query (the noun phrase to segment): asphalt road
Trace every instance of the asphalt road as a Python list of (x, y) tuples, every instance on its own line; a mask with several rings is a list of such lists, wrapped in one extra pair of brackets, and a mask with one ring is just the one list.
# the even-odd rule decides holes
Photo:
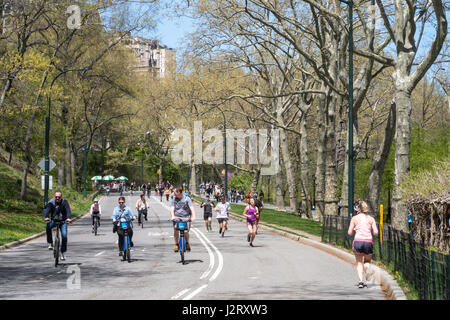
[[(172, 224), (169, 220), (169, 203), (156, 197), (150, 199), (149, 219), (142, 228), (135, 223), (133, 240), (135, 247), (131, 254), (132, 263), (123, 262), (118, 254), (117, 235), (112, 233), (111, 214), (118, 201), (118, 195), (111, 195), (100, 200), (103, 212), (102, 223), (97, 236), (91, 234), (91, 219), (87, 215), (69, 226), (67, 259), (55, 269), (52, 252), (47, 249), (46, 238), (42, 237), (15, 248), (0, 253), (0, 299), (65, 299), (88, 300), (96, 299), (169, 300), (276, 300), (280, 299), (287, 300), (384, 300), (385, 296), (378, 284), (369, 283), (367, 288), (358, 289), (355, 267), (329, 254), (267, 231), (260, 231), (256, 237), (253, 249), (246, 240), (247, 233), (245, 224), (231, 219), (229, 229), (223, 238), (219, 237), (217, 220), (213, 220), (213, 232), (206, 232), (203, 220), (203, 210), (196, 206), (197, 218), (191, 229), (191, 252), (187, 253), (187, 265), (180, 264), (180, 255), (172, 250), (174, 242)], [(126, 195), (127, 204), (134, 209), (138, 196)]]

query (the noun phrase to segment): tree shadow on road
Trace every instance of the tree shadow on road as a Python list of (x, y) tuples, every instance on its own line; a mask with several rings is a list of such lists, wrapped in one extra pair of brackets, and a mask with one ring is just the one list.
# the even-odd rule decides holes
[[(185, 263), (183, 264), (188, 264), (192, 263), (199, 262), (203, 263), (203, 260), (193, 259), (191, 260), (185, 260)], [(178, 263), (182, 263), (180, 260)]]

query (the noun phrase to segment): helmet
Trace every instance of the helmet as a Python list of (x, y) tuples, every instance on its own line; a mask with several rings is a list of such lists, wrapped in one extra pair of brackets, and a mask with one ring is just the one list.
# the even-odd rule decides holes
[(99, 201), (96, 197), (93, 201), (94, 202), (98, 202)]

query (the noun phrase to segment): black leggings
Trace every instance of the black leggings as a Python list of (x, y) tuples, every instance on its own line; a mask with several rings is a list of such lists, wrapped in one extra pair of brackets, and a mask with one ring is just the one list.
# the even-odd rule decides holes
[(98, 226), (100, 226), (100, 219), (101, 221), (100, 215), (94, 213), (92, 216), (92, 226), (94, 226), (94, 218), (97, 217), (98, 219)]

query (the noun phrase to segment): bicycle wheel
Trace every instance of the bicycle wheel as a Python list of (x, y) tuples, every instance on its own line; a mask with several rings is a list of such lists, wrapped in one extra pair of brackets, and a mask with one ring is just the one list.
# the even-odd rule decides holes
[(129, 236), (127, 236), (127, 242), (128, 240), (127, 247), (127, 258), (129, 264), (131, 262), (130, 247), (131, 245)]
[(184, 266), (185, 263), (184, 255), (185, 251), (185, 240), (184, 235), (180, 235), (179, 245), (179, 249), (181, 257), (181, 261)]
[(144, 216), (142, 212), (140, 214), (141, 227), (144, 228)]
[(60, 242), (58, 230), (57, 231), (57, 232), (54, 245), (54, 254), (55, 262), (55, 266), (56, 268), (59, 262), (60, 248)]
[(96, 216), (94, 219), (94, 232), (95, 236), (97, 235), (98, 223), (98, 219)]
[(127, 258), (127, 235), (125, 230), (124, 232), (124, 236), (122, 237), (124, 237), (122, 250), (123, 252), (122, 261), (125, 261)]

